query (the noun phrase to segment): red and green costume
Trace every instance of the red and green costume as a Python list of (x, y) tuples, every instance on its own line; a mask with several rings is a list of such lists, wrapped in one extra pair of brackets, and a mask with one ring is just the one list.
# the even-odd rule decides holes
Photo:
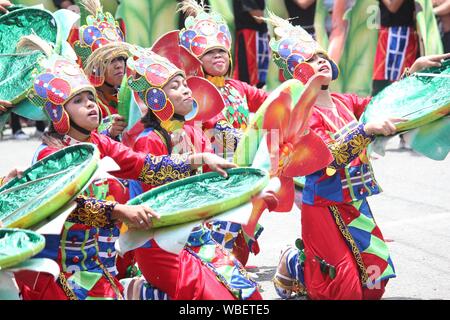
[[(384, 239), (374, 219), (366, 199), (369, 196), (381, 192), (366, 153), (367, 147), (375, 137), (365, 134), (364, 124), (359, 122), (360, 117), (371, 98), (361, 98), (351, 94), (331, 94), (331, 99), (336, 108), (314, 105), (309, 121), (309, 127), (327, 146), (332, 155), (332, 162), (306, 177), (301, 208), (302, 237), (304, 248), (295, 254), (288, 254), (289, 277), (297, 281), (297, 292), (306, 292), (311, 299), (380, 299), (389, 278), (395, 277), (393, 265)], [(320, 52), (329, 61), (333, 80), (340, 74), (337, 66), (306, 31), (299, 26), (292, 26), (289, 22), (272, 15), (269, 20), (275, 27), (275, 33), (279, 38), (271, 41), (275, 62), (283, 70), (286, 77), (292, 77), (305, 83), (315, 76), (314, 68), (307, 61)], [(293, 268), (294, 264), (301, 267)]]

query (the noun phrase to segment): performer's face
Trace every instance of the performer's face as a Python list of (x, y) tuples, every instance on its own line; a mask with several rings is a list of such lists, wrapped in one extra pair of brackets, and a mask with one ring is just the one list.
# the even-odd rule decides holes
[(184, 116), (188, 114), (192, 111), (193, 103), (192, 92), (188, 86), (185, 78), (181, 75), (177, 75), (172, 79), (162, 88), (173, 105), (175, 113)]
[(327, 85), (331, 82), (332, 78), (332, 70), (331, 65), (328, 59), (323, 54), (319, 53), (314, 55), (311, 59), (307, 61), (313, 68), (314, 70), (314, 74), (320, 74), (325, 76), (325, 79), (323, 85)]
[(96, 103), (95, 96), (91, 92), (87, 91), (83, 91), (75, 96), (66, 103), (64, 107), (68, 114), (71, 120), (75, 122), (76, 124), (89, 131), (93, 131), (98, 127), (99, 123), (99, 109)]
[(230, 65), (230, 61), (229, 57), (228, 52), (222, 49), (214, 49), (209, 51), (200, 59), (203, 63), (203, 67), (206, 73), (211, 76), (223, 76), (227, 74)]
[(125, 73), (125, 59), (122, 57), (118, 57), (114, 59), (113, 59), (108, 65), (106, 69), (105, 76), (105, 82), (112, 86), (117, 87), (121, 84), (123, 77)]

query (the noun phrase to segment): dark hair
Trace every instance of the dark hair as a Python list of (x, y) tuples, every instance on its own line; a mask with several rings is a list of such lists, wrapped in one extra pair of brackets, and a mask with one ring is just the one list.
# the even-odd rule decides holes
[(49, 124), (46, 130), (45, 129), (45, 134), (46, 134), (53, 137), (58, 139), (63, 140), (64, 137), (65, 136), (59, 133), (58, 133), (54, 127), (53, 122), (49, 121)]
[[(53, 0), (53, 4), (59, 9), (61, 9), (61, 5), (64, 0)], [(70, 0), (68, 1), (72, 2), (73, 5), (75, 5), (75, 1), (74, 0)]]
[(148, 111), (145, 116), (142, 117), (141, 121), (144, 125), (145, 128), (153, 128), (153, 130), (158, 131), (163, 137), (165, 141), (163, 141), (167, 148), (169, 156), (172, 152), (172, 147), (171, 138), (169, 134), (165, 129), (161, 127), (160, 121), (154, 114), (151, 110), (148, 110)]
[(52, 147), (57, 149), (61, 149), (64, 148), (63, 140), (64, 136), (60, 134), (56, 131), (52, 122), (50, 122), (49, 125), (42, 136), (42, 143), (48, 145), (46, 146)]

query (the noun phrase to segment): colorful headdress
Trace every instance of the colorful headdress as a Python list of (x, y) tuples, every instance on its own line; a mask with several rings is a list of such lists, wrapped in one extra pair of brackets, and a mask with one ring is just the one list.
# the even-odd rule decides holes
[(224, 50), (231, 54), (230, 50), (232, 41), (231, 35), (226, 22), (220, 14), (213, 12), (209, 13), (205, 11), (206, 7), (198, 4), (195, 0), (185, 0), (181, 3), (180, 10), (184, 12), (192, 15), (186, 18), (185, 23), (185, 28), (180, 31), (180, 44), (194, 54), (197, 58), (201, 58), (204, 54), (213, 49), (219, 48)]
[(183, 75), (185, 78), (185, 73), (167, 59), (147, 49), (135, 47), (131, 50), (132, 57), (127, 62), (128, 84), (133, 91), (136, 102), (142, 107), (147, 106), (162, 122), (171, 119), (174, 113), (174, 107), (163, 90), (163, 86), (168, 83), (171, 79), (177, 75)]
[(273, 25), (274, 29), (275, 37), (270, 40), (270, 46), (272, 50), (275, 64), (284, 71), (284, 77), (287, 79), (295, 78), (305, 83), (314, 75), (314, 69), (306, 62), (318, 53), (324, 54), (330, 62), (332, 70), (332, 80), (337, 79), (339, 70), (335, 62), (329, 58), (327, 52), (321, 48), (311, 35), (300, 26), (294, 26), (288, 21), (277, 16), (269, 11), (269, 17), (264, 20)]
[(85, 62), (84, 71), (91, 82), (96, 88), (104, 84), (105, 78), (106, 68), (115, 58), (120, 57), (127, 59), (130, 54), (130, 45), (125, 42), (111, 42), (99, 48), (92, 53)]
[(97, 49), (111, 42), (123, 42), (125, 39), (117, 21), (114, 18), (109, 12), (104, 13), (99, 0), (83, 0), (82, 3), (91, 14), (86, 17), (86, 25), (83, 25), (79, 28), (78, 39), (73, 41), (72, 45), (78, 57), (80, 58), (83, 65), (84, 66), (88, 57)]
[[(130, 57), (127, 61), (127, 85), (133, 92), (134, 99), (142, 110), (148, 108), (162, 121), (170, 120), (174, 114), (174, 106), (161, 88), (178, 74), (185, 76), (188, 86), (192, 92), (192, 96), (194, 100), (192, 110), (189, 114), (184, 116), (186, 122), (206, 121), (214, 117), (223, 110), (225, 103), (221, 94), (214, 85), (203, 77), (201, 62), (189, 51), (179, 44), (179, 30), (174, 30), (163, 35), (155, 41), (151, 49), (144, 49), (136, 47), (130, 47)], [(131, 123), (132, 129), (124, 133), (122, 142), (127, 145), (131, 144), (143, 130), (142, 122)]]
[(57, 54), (52, 54), (52, 48), (45, 42), (41, 39), (35, 36), (22, 37), (18, 44), (18, 50), (40, 50), (45, 52), (47, 59), (43, 59), (41, 63), (42, 70), (35, 76), (33, 84), (26, 97), (35, 105), (43, 109), (53, 125), (56, 131), (61, 134), (66, 134), (70, 128), (70, 121), (68, 113), (65, 111), (64, 106), (69, 100), (77, 94), (83, 91), (90, 91), (95, 97), (96, 91), (78, 65)]

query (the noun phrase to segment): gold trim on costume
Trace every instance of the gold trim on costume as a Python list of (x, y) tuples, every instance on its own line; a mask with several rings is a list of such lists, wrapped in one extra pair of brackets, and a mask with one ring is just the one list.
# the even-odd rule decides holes
[(329, 208), (332, 213), (336, 223), (341, 233), (345, 239), (350, 245), (352, 250), (352, 253), (355, 258), (359, 271), (362, 284), (365, 285), (368, 281), (368, 276), (366, 268), (364, 264), (359, 250), (354, 240), (347, 227), (343, 221), (338, 208), (335, 206), (329, 206)]

